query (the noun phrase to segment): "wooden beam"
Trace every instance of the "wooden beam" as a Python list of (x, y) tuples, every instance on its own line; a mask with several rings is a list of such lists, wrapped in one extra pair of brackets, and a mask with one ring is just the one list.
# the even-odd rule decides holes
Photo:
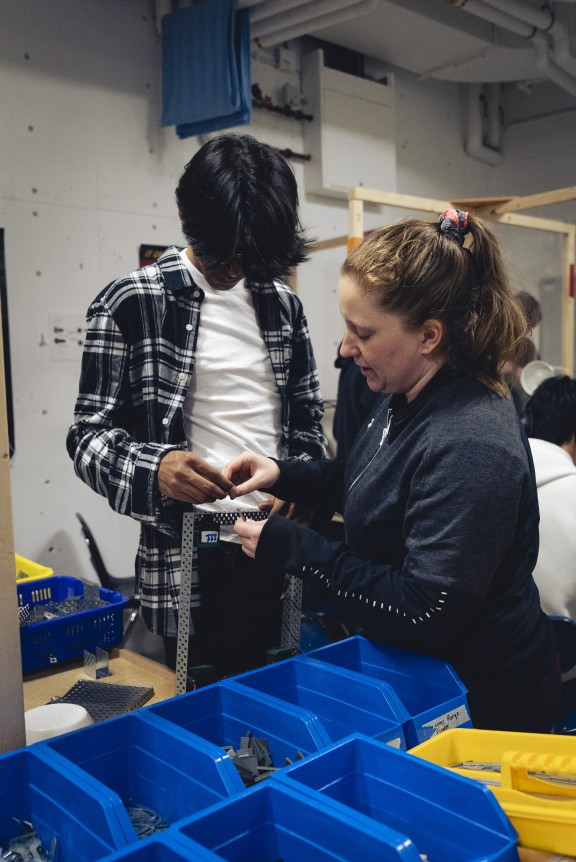
[(518, 213), (505, 213), (498, 216), (494, 216), (492, 219), (498, 223), (511, 225), (520, 227), (553, 232), (564, 234), (568, 234), (575, 228), (575, 224), (548, 219), (528, 216)]
[(546, 192), (521, 197), (517, 196), (496, 206), (494, 212), (497, 214), (527, 209), (576, 199), (576, 186), (572, 186)]
[(449, 200), (439, 200), (422, 197), (376, 190), (359, 187), (354, 187), (349, 190), (348, 196), (350, 201), (360, 201), (388, 206), (429, 212), (439, 214), (454, 205)]
[(25, 735), (23, 685), (15, 562), (10, 475), (10, 460), (2, 331), (0, 326), (0, 598), (0, 754), (25, 746)]
[(575, 321), (574, 274), (576, 259), (576, 226), (573, 226), (572, 232), (564, 234), (563, 243), (563, 267), (562, 290), (562, 368), (569, 376), (573, 377), (575, 372), (574, 366), (575, 352), (574, 340), (575, 334)]
[(486, 212), (493, 212), (497, 207), (514, 199), (511, 197), (492, 197), (488, 198), (478, 198), (456, 199), (451, 201), (453, 207), (463, 210), (470, 211), (479, 214)]
[(310, 248), (310, 251), (314, 253), (318, 251), (334, 248), (347, 245), (348, 237), (344, 235), (335, 237), (313, 243)]
[(363, 203), (361, 199), (354, 198), (349, 196), (349, 229), (347, 247), (348, 254), (361, 243), (364, 237)]

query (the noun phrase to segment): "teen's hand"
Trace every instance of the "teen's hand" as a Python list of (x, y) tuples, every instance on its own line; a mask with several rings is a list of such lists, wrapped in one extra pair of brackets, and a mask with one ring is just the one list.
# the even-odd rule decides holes
[(197, 504), (225, 499), (232, 487), (232, 482), (219, 471), (214, 468), (194, 453), (181, 450), (170, 450), (160, 461), (157, 478), (158, 487), (161, 493), (173, 499), (193, 504)]

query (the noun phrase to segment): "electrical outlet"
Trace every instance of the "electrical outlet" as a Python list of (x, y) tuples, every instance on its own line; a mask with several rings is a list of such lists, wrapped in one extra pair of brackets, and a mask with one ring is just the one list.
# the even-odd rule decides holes
[(57, 361), (79, 361), (82, 357), (86, 327), (85, 315), (81, 312), (49, 312), (49, 332), (50, 358)]

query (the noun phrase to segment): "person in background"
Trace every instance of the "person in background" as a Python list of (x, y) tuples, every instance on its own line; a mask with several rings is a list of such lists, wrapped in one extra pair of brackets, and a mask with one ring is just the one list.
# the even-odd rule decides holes
[(245, 552), (271, 571), (282, 570), (306, 580), (320, 580), (370, 639), (449, 661), (466, 686), (472, 723), (477, 728), (540, 732), (550, 732), (560, 698), (561, 682), (556, 640), (550, 621), (542, 611), (532, 574), (538, 550), (538, 501), (530, 448), (502, 375), (503, 362), (513, 359), (527, 324), (510, 288), (498, 239), (487, 221), (451, 208), (434, 224), (412, 218), (373, 232), (345, 259), (338, 287), (340, 309), (346, 328), (340, 354), (353, 357), (373, 391), (384, 393), (371, 421), (362, 429), (345, 465), (338, 461), (291, 463), (245, 452), (225, 467), (224, 475), (234, 483), (230, 498), (264, 487), (284, 499), (314, 504), (331, 498), (343, 514), (347, 542), (330, 542), (313, 530), (274, 516), (263, 523), (235, 522)]
[(540, 359), (540, 355), (530, 335), (535, 327), (539, 324), (542, 318), (541, 306), (537, 299), (527, 291), (521, 291), (515, 295), (520, 304), (527, 323), (527, 332), (523, 339), (516, 358), (514, 362), (508, 364), (506, 377), (510, 388), (517, 414), (522, 418), (529, 395), (524, 390), (521, 383), (521, 375), (524, 368), (529, 362)]
[[(170, 247), (157, 262), (107, 285), (90, 307), (78, 398), (66, 445), (78, 476), (120, 512), (141, 522), (141, 538), (136, 560), (136, 581), (144, 619), (150, 630), (164, 636), (167, 664), (175, 667), (183, 512), (219, 513), (232, 485), (220, 470), (229, 459), (247, 447), (282, 459), (309, 460), (323, 457), (322, 406), (313, 352), (301, 303), (284, 282), (291, 269), (307, 258), (307, 242), (299, 222), (297, 185), (290, 166), (275, 150), (249, 136), (223, 135), (207, 142), (187, 164), (176, 189), (176, 200), (187, 248)], [(193, 592), (188, 665), (212, 664), (220, 676), (264, 664), (266, 648), (279, 645), (282, 577), (268, 578), (243, 553), (232, 526), (223, 526), (216, 546), (199, 549), (198, 583)], [(275, 513), (298, 515), (279, 500), (268, 501), (259, 493), (238, 505), (249, 516), (261, 505)]]
[(333, 436), (337, 443), (336, 452), (336, 458), (346, 460), (356, 437), (378, 399), (380, 395), (371, 390), (352, 356), (344, 357), (340, 356), (340, 346), (334, 366), (340, 369), (339, 374), (336, 406), (333, 419)]
[(539, 589), (542, 608), (549, 615), (568, 617), (576, 622), (576, 386), (576, 380), (567, 376), (550, 377), (540, 384), (526, 404), (525, 423), (534, 462), (540, 513), (540, 548), (534, 572), (534, 578)]

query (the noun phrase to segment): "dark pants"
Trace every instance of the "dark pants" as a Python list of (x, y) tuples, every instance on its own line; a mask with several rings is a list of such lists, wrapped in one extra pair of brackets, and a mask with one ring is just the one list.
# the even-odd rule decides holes
[(559, 658), (543, 678), (528, 686), (485, 704), (475, 705), (472, 696), (468, 699), (473, 727), (480, 729), (535, 733), (549, 733), (556, 719), (561, 699), (562, 685)]
[[(192, 617), (195, 634), (189, 640), (188, 667), (207, 664), (215, 666), (219, 677), (227, 676), (264, 665), (266, 661), (266, 650), (280, 645), (281, 625), (281, 598), (284, 578), (280, 575), (262, 571), (243, 551), (239, 543), (221, 542), (213, 548), (199, 549), (199, 575), (202, 607), (193, 610)], [(173, 669), (176, 665), (177, 638), (165, 637), (166, 664)]]

